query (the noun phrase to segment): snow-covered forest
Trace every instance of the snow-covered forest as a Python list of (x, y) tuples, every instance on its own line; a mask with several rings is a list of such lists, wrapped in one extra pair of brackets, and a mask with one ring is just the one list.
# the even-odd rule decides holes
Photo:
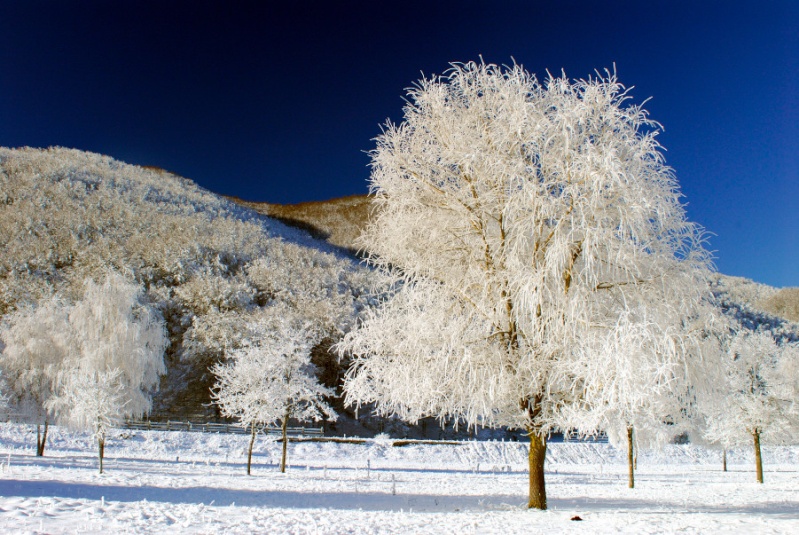
[[(25, 428), (39, 458), (74, 449), (69, 433), (91, 439), (102, 475), (110, 447), (145, 436), (117, 431), (127, 419), (230, 420), (249, 431), (245, 455), (224, 465), (246, 462), (248, 476), (266, 450), (273, 465), (275, 441), (261, 436), (263, 426), (281, 426), (279, 471), (290, 473), (288, 422), (320, 422), (328, 435), (379, 436), (366, 443), (375, 460), (385, 460), (393, 438), (424, 437), (434, 425), (436, 438), (529, 439), (524, 469), (515, 444), (502, 453), (499, 472), (528, 471), (528, 508), (549, 508), (545, 481), (563, 482), (545, 465), (572, 446), (547, 449), (554, 439), (609, 439), (603, 451), (625, 469), (626, 488), (659, 480), (666, 469), (638, 472), (639, 459), (677, 443), (726, 469), (746, 458), (757, 485), (770, 479), (763, 460), (776, 452), (792, 464), (799, 439), (799, 329), (795, 289), (778, 289), (715, 273), (702, 228), (687, 219), (674, 171), (666, 165), (657, 137), (661, 129), (610, 72), (585, 80), (549, 77), (541, 82), (518, 65), (502, 67), (480, 63), (454, 64), (446, 75), (421, 80), (408, 92), (403, 123), (386, 125), (372, 154), (371, 205), (359, 238), (352, 243), (330, 230), (332, 210), (305, 211), (324, 214), (324, 233), (308, 234), (309, 221), (275, 220), (161, 170), (128, 165), (103, 156), (66, 149), (0, 149), (0, 391), (10, 447), (5, 474), (12, 474), (11, 454), (24, 455)], [(445, 455), (437, 471), (480, 473), (481, 456), (456, 469)], [(395, 470), (404, 470), (404, 460), (375, 476), (392, 474), (391, 496), (397, 495)], [(304, 457), (305, 469), (328, 472), (325, 458), (313, 463)], [(46, 460), (25, 460), (34, 474)], [(319, 442), (317, 454), (340, 454)], [(779, 491), (779, 499), (796, 502), (796, 495)], [(309, 492), (306, 479), (291, 492)], [(583, 486), (592, 469), (577, 476)], [(562, 489), (554, 502), (566, 506)], [(781, 486), (791, 475), (775, 475)]]
[[(46, 306), (58, 308), (62, 314), (83, 298), (88, 284), (101, 283), (110, 271), (141, 288), (137, 306), (161, 321), (169, 338), (164, 358), (166, 373), (153, 400), (153, 416), (180, 418), (212, 418), (217, 411), (209, 403), (213, 378), (207, 369), (244, 343), (251, 323), (291, 314), (314, 325), (316, 357), (323, 372), (334, 379), (339, 374), (337, 361), (322, 349), (346, 332), (375, 293), (379, 280), (355, 259), (300, 231), (246, 209), (167, 172), (131, 166), (100, 155), (55, 148), (46, 150), (4, 148), (0, 154), (0, 239), (4, 253), (0, 262), (0, 315), (21, 329), (25, 319)], [(57, 362), (68, 357), (51, 350), (52, 344), (35, 345), (32, 332), (27, 332), (23, 359), (41, 359), (51, 366), (49, 381), (59, 372)], [(14, 411), (22, 410), (17, 396), (30, 391), (29, 383), (35, 380), (5, 368), (4, 378), (11, 388), (5, 390)], [(40, 321), (30, 327), (49, 333)]]

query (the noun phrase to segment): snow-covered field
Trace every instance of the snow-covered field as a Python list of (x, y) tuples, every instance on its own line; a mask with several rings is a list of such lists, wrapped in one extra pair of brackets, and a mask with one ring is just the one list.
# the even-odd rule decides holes
[(719, 453), (692, 446), (671, 446), (659, 453), (641, 453), (635, 490), (626, 488), (625, 455), (606, 444), (550, 443), (547, 466), (549, 511), (530, 511), (525, 508), (527, 485), (525, 444), (470, 441), (461, 445), (413, 445), (395, 448), (388, 444), (290, 443), (288, 473), (277, 472), (281, 444), (260, 439), (255, 448), (253, 477), (245, 476), (247, 436), (170, 432), (116, 432), (107, 447), (104, 475), (97, 472), (96, 447), (88, 437), (52, 428), (45, 458), (34, 457), (35, 436), (28, 426), (0, 424), (0, 533), (460, 533), (649, 533), (672, 532), (705, 533), (799, 533), (799, 448), (764, 448), (765, 485), (756, 484), (749, 451), (733, 451), (729, 456), (730, 472), (722, 473)]

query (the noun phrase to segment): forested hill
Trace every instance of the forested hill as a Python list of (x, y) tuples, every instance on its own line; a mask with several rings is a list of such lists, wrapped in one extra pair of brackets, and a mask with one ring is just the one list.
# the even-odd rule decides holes
[[(155, 398), (155, 414), (180, 416), (201, 412), (213, 413), (208, 389), (213, 382), (207, 371), (211, 364), (222, 357), (224, 348), (235, 348), (245, 334), (246, 324), (264, 315), (295, 314), (318, 326), (322, 331), (321, 348), (347, 330), (367, 303), (374, 276), (358, 260), (325, 242), (198, 187), (194, 182), (162, 171), (129, 165), (101, 155), (58, 148), (44, 150), (0, 148), (0, 309), (0, 317), (55, 294), (68, 301), (80, 298), (87, 279), (99, 280), (110, 268), (143, 285), (148, 303), (164, 317), (170, 341), (166, 357), (168, 374)], [(336, 360), (317, 353), (323, 372), (337, 378), (338, 369), (326, 370), (325, 365), (336, 366)]]
[[(98, 281), (111, 269), (143, 286), (146, 304), (163, 316), (170, 340), (166, 355), (167, 374), (154, 398), (154, 417), (201, 418), (215, 415), (209, 392), (214, 380), (207, 369), (245, 341), (248, 324), (270, 316), (295, 315), (319, 327), (321, 335), (313, 356), (325, 384), (338, 387), (345, 370), (327, 348), (355, 323), (360, 315), (372, 302), (381, 281), (352, 254), (358, 247), (355, 239), (368, 220), (371, 208), (366, 195), (288, 206), (230, 200), (203, 189), (189, 180), (161, 170), (128, 165), (105, 156), (68, 149), (0, 149), (0, 321), (16, 309), (32, 306), (55, 294), (67, 302), (79, 299), (88, 280)], [(753, 323), (777, 324), (799, 320), (799, 289), (776, 289), (744, 279), (719, 275), (712, 287), (727, 309)], [(368, 422), (368, 415), (360, 421), (383, 431), (384, 421)]]

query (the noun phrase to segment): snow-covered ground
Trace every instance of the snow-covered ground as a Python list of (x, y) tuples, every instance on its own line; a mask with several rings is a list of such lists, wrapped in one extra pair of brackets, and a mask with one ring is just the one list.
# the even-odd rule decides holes
[(640, 454), (635, 490), (626, 488), (625, 455), (606, 444), (550, 443), (547, 467), (548, 512), (526, 510), (526, 445), (508, 442), (471, 442), (460, 445), (411, 445), (397, 448), (387, 444), (290, 443), (288, 473), (277, 472), (281, 444), (261, 439), (255, 449), (253, 477), (245, 476), (247, 436), (173, 432), (116, 432), (106, 449), (105, 474), (97, 473), (96, 448), (89, 437), (51, 428), (46, 458), (34, 457), (35, 436), (29, 427), (0, 424), (0, 533), (304, 533), (618, 533), (799, 533), (799, 448), (764, 448), (765, 485), (757, 485), (749, 451), (734, 451), (728, 456), (730, 472), (722, 473), (719, 453), (692, 446), (669, 446), (664, 452)]

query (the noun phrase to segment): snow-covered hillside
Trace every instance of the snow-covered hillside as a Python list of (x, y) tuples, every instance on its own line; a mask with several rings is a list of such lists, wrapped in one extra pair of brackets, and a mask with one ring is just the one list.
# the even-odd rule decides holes
[(778, 332), (783, 332), (790, 338), (796, 338), (799, 334), (799, 316), (797, 312), (799, 308), (799, 288), (787, 288), (779, 289), (744, 278), (717, 274), (711, 281), (711, 288), (721, 308), (748, 329), (755, 329), (759, 326)]
[[(203, 419), (216, 414), (208, 393), (214, 379), (207, 369), (246, 337), (246, 324), (264, 314), (279, 315), (288, 309), (321, 327), (326, 334), (313, 353), (323, 384), (339, 387), (345, 366), (327, 348), (354, 324), (362, 310), (373, 302), (376, 276), (349, 253), (358, 248), (355, 239), (369, 219), (370, 198), (361, 196), (288, 206), (231, 200), (202, 189), (189, 180), (161, 170), (128, 165), (105, 156), (61, 148), (42, 149), (0, 149), (0, 287), (0, 320), (13, 310), (34, 304), (56, 293), (66, 300), (79, 300), (88, 278), (100, 279), (108, 268), (122, 273), (144, 286), (147, 303), (165, 319), (170, 341), (166, 357), (168, 373), (154, 399), (155, 417)], [(752, 325), (759, 324), (782, 328), (799, 318), (799, 290), (773, 288), (744, 279), (719, 275), (712, 287), (725, 308)], [(437, 438), (454, 435), (428, 419), (414, 429), (394, 419), (377, 418), (362, 410), (359, 421), (343, 418), (335, 432), (356, 433), (366, 427), (402, 436)]]
[[(1, 148), (0, 157), (0, 317), (57, 293), (66, 301), (79, 299), (87, 279), (99, 280), (109, 268), (124, 274), (144, 286), (148, 303), (164, 317), (170, 340), (167, 356), (168, 374), (155, 400), (156, 414), (184, 415), (213, 412), (208, 391), (213, 381), (207, 368), (242, 341), (248, 321), (262, 314), (285, 314), (287, 310), (318, 326), (323, 333), (322, 348), (348, 329), (368, 302), (375, 277), (358, 261), (325, 242), (198, 187), (189, 180), (161, 171), (129, 165), (97, 154), (58, 148), (44, 150)], [(338, 377), (337, 360), (317, 351), (324, 373)]]

